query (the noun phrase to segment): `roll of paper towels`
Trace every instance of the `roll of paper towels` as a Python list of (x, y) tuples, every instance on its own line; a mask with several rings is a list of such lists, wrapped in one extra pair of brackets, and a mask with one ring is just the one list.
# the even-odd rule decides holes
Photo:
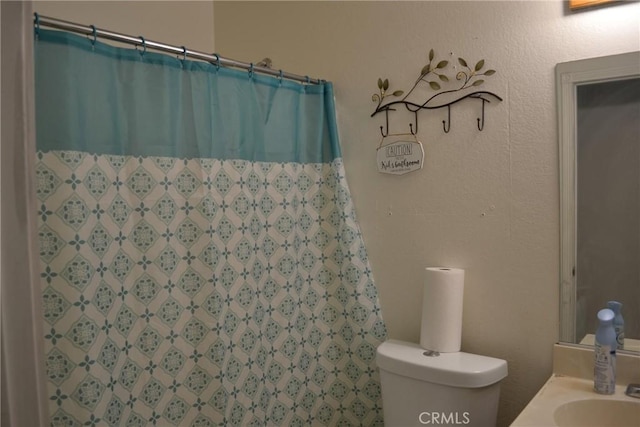
[(463, 309), (464, 269), (437, 267), (430, 267), (425, 269), (423, 293), (421, 332), (420, 344), (424, 349), (442, 352), (459, 352), (461, 347), (461, 336)]

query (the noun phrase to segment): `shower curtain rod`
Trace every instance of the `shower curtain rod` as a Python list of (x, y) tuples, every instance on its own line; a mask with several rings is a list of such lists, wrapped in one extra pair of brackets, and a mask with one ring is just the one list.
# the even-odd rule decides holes
[(188, 49), (183, 46), (176, 46), (145, 39), (141, 36), (137, 37), (98, 28), (92, 25), (88, 26), (41, 15), (34, 13), (34, 26), (36, 30), (40, 27), (47, 27), (64, 30), (89, 36), (96, 38), (101, 38), (133, 45), (146, 49), (152, 49), (160, 51), (167, 52), (208, 62), (220, 66), (238, 68), (250, 71), (301, 82), (309, 84), (321, 84), (326, 81), (323, 80), (295, 74), (239, 61), (221, 56)]

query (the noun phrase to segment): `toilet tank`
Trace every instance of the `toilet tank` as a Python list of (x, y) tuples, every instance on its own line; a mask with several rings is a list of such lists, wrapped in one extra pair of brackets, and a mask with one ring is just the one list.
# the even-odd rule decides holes
[(416, 344), (394, 340), (389, 340), (379, 346), (377, 352), (377, 364), (380, 370), (385, 427), (436, 426), (473, 426), (484, 427), (495, 426), (499, 399), (500, 382), (507, 374), (507, 364), (504, 360), (461, 352), (451, 353), (442, 353), (436, 357), (425, 356), (425, 349)]

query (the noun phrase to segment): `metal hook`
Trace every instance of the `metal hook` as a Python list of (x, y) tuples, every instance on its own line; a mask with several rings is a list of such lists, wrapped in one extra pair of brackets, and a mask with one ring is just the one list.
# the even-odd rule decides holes
[(482, 98), (481, 97), (482, 103), (482, 108), (481, 119), (479, 118), (477, 118), (477, 122), (478, 130), (481, 131), (482, 131), (484, 127), (485, 113), (485, 103), (488, 102), (488, 101)]
[(186, 61), (187, 55), (187, 50), (185, 46), (181, 46), (181, 47), (183, 51), (183, 57), (182, 61)]
[(283, 71), (281, 68), (279, 71), (279, 85), (281, 86), (283, 83)]
[(388, 110), (385, 110), (386, 129), (386, 134), (383, 129), (384, 127), (385, 126), (380, 126), (380, 130), (383, 137), (387, 137), (389, 134), (389, 127), (388, 114)]
[(447, 105), (448, 116), (447, 121), (443, 120), (442, 122), (443, 124), (443, 129), (445, 133), (449, 133), (451, 125), (451, 122), (450, 105)]
[(142, 36), (138, 36), (141, 40), (142, 45), (143, 49), (141, 56), (145, 56), (144, 55), (146, 52), (146, 42), (144, 37)]
[(415, 136), (418, 132), (418, 124), (417, 111), (418, 110), (414, 111), (415, 119), (415, 132), (414, 132), (412, 123), (409, 124), (410, 129), (410, 133)]
[(254, 69), (254, 65), (255, 64), (251, 63), (250, 64), (249, 73), (248, 71), (249, 78), (252, 78), (253, 77)]
[(220, 66), (220, 58), (218, 54), (216, 53), (211, 54), (216, 57), (216, 63), (215, 61), (216, 70), (219, 70)]
[(92, 41), (92, 45), (95, 46), (96, 41), (97, 37), (97, 33), (96, 28), (94, 25), (90, 25), (90, 26), (92, 29), (93, 40)]
[(306, 84), (310, 84), (311, 82), (310, 83), (310, 78), (307, 74), (307, 76), (305, 76), (306, 80)]

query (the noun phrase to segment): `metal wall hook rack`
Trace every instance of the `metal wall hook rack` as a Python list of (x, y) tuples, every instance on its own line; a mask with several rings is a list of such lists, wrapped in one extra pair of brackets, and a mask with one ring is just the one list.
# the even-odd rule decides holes
[(406, 101), (394, 101), (381, 106), (372, 113), (371, 117), (383, 112), (385, 115), (385, 125), (380, 126), (380, 131), (383, 137), (387, 136), (391, 133), (389, 127), (389, 112), (398, 110), (392, 106), (404, 105), (406, 109), (414, 114), (414, 119), (413, 123), (409, 123), (409, 133), (415, 135), (418, 131), (418, 112), (422, 110), (431, 110), (447, 108), (447, 116), (445, 120), (442, 120), (443, 131), (448, 134), (451, 129), (451, 107), (454, 105), (467, 99), (476, 99), (481, 102), (480, 117), (477, 118), (477, 127), (480, 132), (484, 129), (485, 121), (485, 104), (490, 103), (492, 99), (499, 102), (503, 100), (500, 96), (492, 92), (486, 91), (476, 91), (465, 95), (445, 104), (435, 105), (428, 105), (425, 103), (421, 105)]
[[(446, 120), (442, 120), (443, 131), (448, 134), (451, 130), (451, 107), (460, 102), (470, 99), (478, 99), (481, 103), (480, 117), (477, 118), (477, 127), (479, 131), (483, 131), (485, 124), (485, 104), (495, 101), (502, 101), (501, 97), (493, 92), (476, 90), (472, 92), (468, 91), (483, 84), (484, 78), (495, 74), (495, 70), (489, 69), (484, 71), (485, 61), (480, 59), (472, 68), (463, 58), (458, 58), (459, 67), (456, 66), (455, 80), (461, 83), (458, 88), (442, 90), (439, 82), (448, 82), (452, 80), (445, 74), (445, 70), (449, 63), (449, 60), (434, 61), (435, 54), (432, 48), (428, 55), (429, 62), (422, 69), (418, 78), (406, 95), (402, 90), (390, 91), (388, 79), (378, 79), (378, 85), (379, 93), (375, 93), (371, 98), (378, 104), (371, 117), (383, 112), (385, 113), (385, 125), (379, 127), (383, 137), (391, 135), (389, 124), (389, 111), (397, 111), (397, 107), (401, 105), (414, 114), (414, 122), (409, 124), (409, 134), (416, 135), (418, 131), (418, 112), (422, 110), (430, 110), (447, 108)], [(426, 84), (433, 90), (439, 91), (420, 104), (406, 100), (409, 96), (420, 84)], [(444, 95), (451, 94), (468, 92), (449, 102), (443, 103), (436, 103)], [(384, 103), (382, 102), (389, 97), (402, 97), (401, 99)]]

